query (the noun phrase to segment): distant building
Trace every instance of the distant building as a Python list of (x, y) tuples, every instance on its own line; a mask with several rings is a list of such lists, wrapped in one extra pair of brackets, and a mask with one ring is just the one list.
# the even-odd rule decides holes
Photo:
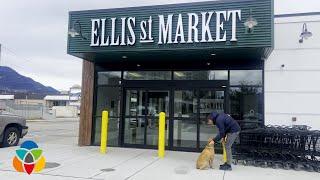
[(48, 95), (44, 97), (44, 101), (46, 106), (50, 107), (50, 108), (54, 106), (74, 106), (78, 107), (79, 110), (80, 106), (81, 90), (81, 86), (79, 85), (74, 85), (68, 90), (70, 91), (61, 91), (61, 94), (59, 95)]
[(14, 100), (14, 95), (0, 95), (0, 101), (3, 100), (3, 101), (6, 100)]
[(51, 108), (51, 107), (56, 106), (69, 106), (69, 103), (70, 99), (69, 95), (48, 95), (44, 97), (45, 105)]
[(60, 117), (76, 117), (79, 115), (80, 111), (81, 86), (77, 85), (73, 85), (68, 91), (61, 91), (60, 94), (55, 95), (51, 95), (32, 93), (19, 93), (12, 95), (0, 95), (0, 109), (5, 109), (11, 112), (25, 117), (29, 119), (36, 119)]
[(44, 106), (45, 103), (43, 99), (45, 95), (41, 94), (33, 94), (21, 93), (17, 93), (19, 94), (15, 94), (14, 100), (14, 104), (31, 105), (37, 105)]
[(81, 90), (81, 86), (77, 85), (73, 85), (69, 90), (70, 91), (62, 91), (60, 95), (48, 95), (44, 97), (44, 99), (45, 105), (54, 111), (55, 116), (58, 117), (72, 117), (77, 116), (80, 112), (80, 104)]
[(75, 85), (71, 87), (69, 93), (70, 98), (70, 102), (69, 105), (72, 106), (77, 106), (80, 111), (80, 107), (81, 91), (81, 86), (79, 85)]
[(6, 102), (11, 101), (12, 103), (14, 99), (14, 95), (0, 95), (0, 110), (5, 109), (5, 106)]

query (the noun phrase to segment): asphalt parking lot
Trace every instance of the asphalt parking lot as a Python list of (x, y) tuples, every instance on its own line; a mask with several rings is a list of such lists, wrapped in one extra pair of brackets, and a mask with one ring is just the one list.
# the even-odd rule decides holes
[(71, 145), (76, 145), (78, 140), (79, 119), (77, 118), (60, 118), (62, 119), (42, 120), (33, 120), (27, 121), (27, 125), (29, 128), (28, 134), (22, 139), (21, 138), (20, 143), (26, 140), (32, 140), (38, 143), (52, 144)]

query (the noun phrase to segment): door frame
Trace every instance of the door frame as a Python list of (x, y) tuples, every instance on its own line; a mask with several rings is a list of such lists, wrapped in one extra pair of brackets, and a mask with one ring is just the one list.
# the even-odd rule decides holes
[[(163, 88), (147, 87), (123, 87), (122, 103), (121, 108), (122, 108), (121, 115), (121, 121), (120, 123), (122, 124), (120, 129), (121, 133), (120, 139), (121, 138), (120, 143), (121, 141), (120, 146), (125, 147), (145, 148), (150, 149), (154, 149), (158, 146), (152, 145), (148, 145), (147, 142), (147, 126), (146, 124), (148, 119), (148, 115), (147, 114), (141, 115), (143, 116), (145, 121), (144, 130), (144, 140), (143, 144), (128, 144), (124, 142), (125, 123), (125, 119), (129, 116), (126, 115), (126, 98), (127, 100), (126, 93), (129, 89), (130, 90), (144, 91), (146, 93), (146, 97), (144, 98), (148, 99), (148, 92), (151, 91), (157, 91), (155, 90), (164, 91), (168, 91), (169, 103), (168, 101), (169, 113), (169, 117), (170, 115), (171, 110), (170, 107), (170, 95), (171, 90), (167, 88)], [(145, 109), (148, 108), (148, 101), (144, 101), (146, 102), (142, 102)]]
[(172, 137), (169, 136), (169, 141), (171, 141), (172, 147), (171, 145), (170, 150), (181, 151), (189, 151), (191, 152), (198, 151), (196, 152), (200, 151), (200, 98), (199, 94), (200, 90), (206, 90), (223, 91), (224, 93), (224, 109), (225, 113), (229, 102), (229, 101), (228, 97), (226, 95), (228, 90), (228, 86), (224, 87), (219, 87), (213, 86), (211, 87), (194, 87), (192, 88), (188, 87), (184, 87), (180, 88), (178, 87), (173, 89), (172, 94), (173, 92), (172, 101), (171, 99), (169, 100), (173, 102), (172, 111), (173, 113), (174, 111), (174, 98), (175, 91), (183, 90), (190, 91), (196, 91), (197, 107), (197, 114), (196, 118), (197, 126), (197, 139), (196, 146), (195, 148), (181, 147), (177, 147), (173, 146), (173, 134), (174, 124), (175, 119), (174, 115), (170, 116), (169, 124), (170, 122), (169, 130), (172, 132), (168, 134), (171, 135), (172, 135)]
[[(229, 97), (229, 80), (207, 80), (209, 81), (201, 80), (122, 80), (122, 90), (120, 124), (119, 132), (120, 136), (120, 142), (119, 146), (124, 147), (140, 148), (149, 149), (154, 149), (158, 146), (146, 145), (146, 128), (144, 134), (144, 144), (128, 144), (124, 143), (125, 119), (127, 116), (125, 115), (126, 101), (126, 94), (127, 90), (144, 90), (148, 93), (148, 90), (165, 90), (169, 91), (169, 115), (168, 119), (169, 124), (168, 135), (168, 146), (165, 148), (169, 150), (182, 151), (188, 151), (193, 152), (200, 151), (200, 108), (199, 104), (200, 98), (197, 94), (197, 100), (198, 104), (197, 111), (197, 143), (196, 148), (176, 147), (173, 146), (173, 139), (174, 131), (173, 133), (174, 119), (174, 94), (175, 90), (196, 90), (198, 94), (200, 89), (213, 89), (218, 91), (220, 90), (224, 91), (224, 109), (226, 113), (229, 113), (229, 106), (230, 102)], [(147, 105), (145, 101), (145, 103), (145, 108)]]

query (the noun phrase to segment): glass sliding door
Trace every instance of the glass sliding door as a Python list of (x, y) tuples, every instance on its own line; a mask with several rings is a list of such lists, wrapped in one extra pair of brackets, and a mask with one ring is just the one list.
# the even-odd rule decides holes
[(216, 135), (218, 131), (215, 126), (210, 126), (206, 124), (208, 115), (214, 111), (220, 113), (225, 111), (225, 88), (218, 89), (214, 88), (209, 89), (199, 88), (188, 90), (174, 90), (174, 106), (173, 139), (173, 146), (176, 148), (191, 148), (195, 149), (202, 148), (206, 145), (208, 138), (212, 137)]
[(190, 90), (175, 90), (174, 93), (174, 112), (173, 135), (173, 146), (175, 147), (188, 148), (195, 148), (197, 145), (197, 106), (198, 104), (196, 95), (196, 91)]
[(225, 112), (226, 102), (225, 94), (226, 92), (227, 86), (221, 87), (204, 88), (198, 87), (187, 87), (184, 89), (173, 88), (169, 89), (157, 89), (152, 87), (148, 88), (125, 88), (124, 91), (123, 118), (122, 122), (123, 136), (123, 145), (126, 146), (146, 148), (156, 148), (158, 144), (159, 122), (159, 112), (166, 112), (166, 143), (167, 149), (177, 150), (198, 151), (206, 145), (208, 138), (213, 137), (218, 133), (217, 129), (213, 126), (207, 125), (207, 116), (214, 111), (220, 113)]
[[(169, 116), (169, 91), (163, 90), (152, 90), (135, 89), (131, 90), (126, 90), (125, 105), (124, 131), (124, 143), (128, 145), (137, 144), (135, 145), (152, 146), (157, 146), (158, 142), (158, 129), (159, 125), (158, 121), (160, 112), (164, 112)], [(166, 131), (166, 135), (167, 139), (168, 139), (168, 131)], [(169, 118), (166, 118), (168, 122)], [(165, 129), (168, 130), (168, 127)], [(168, 140), (166, 141), (168, 144)]]
[(200, 116), (200, 120), (199, 124), (200, 128), (199, 133), (200, 144), (200, 148), (202, 148), (206, 146), (207, 142), (208, 139), (215, 136), (218, 132), (218, 130), (215, 126), (211, 126), (207, 125), (207, 119), (208, 115), (212, 112), (222, 113), (225, 112), (225, 90), (223, 89), (200, 89), (199, 92), (199, 98), (200, 106), (199, 104)]
[[(166, 118), (167, 122), (168, 121), (169, 109), (169, 91), (168, 91), (151, 90), (147, 92), (147, 109), (148, 111), (146, 119), (147, 119), (146, 136), (146, 144), (149, 145), (156, 146), (158, 145), (159, 115), (160, 112), (165, 112), (167, 117)], [(166, 136), (167, 138), (166, 143), (168, 143), (168, 127), (166, 127)]]
[(124, 126), (125, 130), (124, 131), (124, 143), (127, 144), (144, 144), (145, 134), (145, 128), (146, 124), (145, 117), (146, 113), (145, 105), (146, 91), (138, 90), (127, 90), (126, 93), (125, 114)]

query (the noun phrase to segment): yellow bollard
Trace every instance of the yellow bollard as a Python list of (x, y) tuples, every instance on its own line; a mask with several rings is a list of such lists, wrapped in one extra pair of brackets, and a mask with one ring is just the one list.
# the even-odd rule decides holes
[(225, 144), (226, 143), (222, 142), (223, 152), (223, 162), (226, 163), (227, 161), (227, 157)]
[(165, 113), (163, 112), (162, 111), (159, 115), (159, 127), (158, 144), (158, 156), (159, 158), (163, 158), (165, 155)]
[(107, 150), (107, 146), (108, 132), (108, 117), (109, 119), (108, 115), (108, 111), (103, 111), (102, 114), (101, 131), (101, 138), (100, 153), (105, 154)]

